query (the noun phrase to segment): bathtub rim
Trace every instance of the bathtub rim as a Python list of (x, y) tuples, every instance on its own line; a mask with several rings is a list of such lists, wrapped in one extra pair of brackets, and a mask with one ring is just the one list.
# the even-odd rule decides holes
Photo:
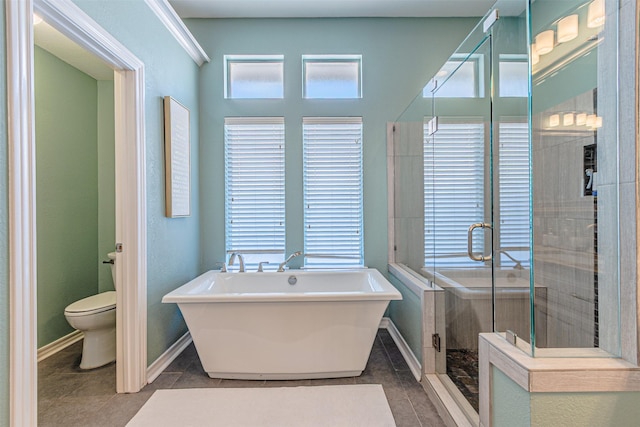
[[(482, 299), (491, 298), (493, 288), (491, 285), (485, 286), (471, 287), (459, 282), (452, 278), (430, 268), (423, 267), (420, 271), (431, 283), (436, 285), (440, 288), (453, 293), (463, 299)], [(497, 296), (502, 299), (516, 298), (520, 298), (531, 294), (531, 287), (527, 284), (518, 285), (516, 284), (506, 284), (500, 281), (495, 289), (498, 289)], [(544, 290), (546, 287), (538, 283), (534, 284), (535, 289)], [(505, 268), (504, 272), (510, 271)]]
[(320, 274), (330, 272), (352, 274), (356, 273), (369, 275), (379, 282), (381, 290), (361, 291), (329, 292), (316, 291), (312, 292), (276, 292), (200, 293), (191, 293), (189, 292), (214, 281), (217, 274), (235, 274), (254, 275), (258, 278), (262, 275), (272, 274), (268, 272), (262, 273), (253, 272), (249, 273), (223, 273), (219, 270), (209, 270), (163, 296), (162, 303), (188, 304), (193, 303), (240, 303), (253, 302), (257, 303), (278, 302), (330, 302), (353, 301), (382, 301), (401, 300), (403, 295), (376, 269), (339, 270), (289, 270), (283, 273), (272, 273), (280, 274), (284, 277), (295, 273), (297, 275)]

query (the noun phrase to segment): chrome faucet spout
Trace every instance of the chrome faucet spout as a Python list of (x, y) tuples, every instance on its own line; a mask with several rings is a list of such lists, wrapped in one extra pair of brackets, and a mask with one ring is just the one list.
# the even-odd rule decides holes
[(237, 252), (233, 252), (230, 256), (229, 258), (228, 265), (229, 267), (232, 266), (237, 255), (239, 262), (239, 270), (237, 270), (241, 273), (245, 272), (244, 258), (242, 254)]
[(522, 265), (522, 261), (520, 261), (515, 258), (506, 251), (507, 250), (500, 249), (498, 252), (501, 254), (503, 254), (513, 262), (516, 264), (513, 267), (514, 269), (519, 270), (523, 270), (524, 268)]
[(284, 272), (284, 269), (287, 264), (295, 257), (303, 255), (303, 252), (299, 251), (292, 253), (284, 262), (280, 263), (278, 268), (277, 272)]

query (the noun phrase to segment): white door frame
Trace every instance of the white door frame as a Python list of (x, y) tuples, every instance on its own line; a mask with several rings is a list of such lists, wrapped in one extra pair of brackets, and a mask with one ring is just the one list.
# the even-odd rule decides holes
[(101, 59), (114, 69), (115, 109), (116, 242), (123, 244), (123, 251), (117, 254), (116, 280), (120, 283), (117, 295), (117, 353), (116, 360), (117, 392), (138, 392), (146, 383), (147, 354), (146, 299), (147, 267), (146, 262), (146, 182), (145, 163), (144, 64), (70, 0), (6, 0), (6, 27), (8, 134), (9, 203), (10, 383), (10, 425), (17, 427), (37, 425), (37, 301), (35, 163), (33, 47), (33, 31), (32, 14), (34, 10), (51, 25), (72, 40)]

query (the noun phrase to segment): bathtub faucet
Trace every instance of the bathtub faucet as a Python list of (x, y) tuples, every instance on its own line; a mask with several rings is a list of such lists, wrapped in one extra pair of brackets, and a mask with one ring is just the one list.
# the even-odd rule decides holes
[(303, 252), (299, 251), (292, 253), (284, 262), (280, 263), (278, 268), (277, 272), (284, 272), (284, 267), (295, 257), (303, 255)]
[(502, 249), (498, 251), (498, 252), (507, 256), (510, 260), (514, 262), (515, 264), (513, 268), (517, 270), (522, 270), (525, 268), (522, 266), (522, 262), (518, 260), (511, 255), (505, 250)]
[(232, 266), (235, 260), (236, 256), (238, 257), (239, 261), (239, 272), (241, 273), (245, 272), (244, 259), (243, 255), (242, 254), (237, 252), (233, 252), (230, 256), (229, 258), (228, 265), (229, 267)]

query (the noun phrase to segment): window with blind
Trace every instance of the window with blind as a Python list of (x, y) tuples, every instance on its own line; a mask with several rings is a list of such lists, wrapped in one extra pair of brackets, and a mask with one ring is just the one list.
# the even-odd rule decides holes
[(304, 237), (305, 267), (339, 266), (350, 267), (363, 265), (363, 238), (362, 234), (363, 218), (362, 153), (362, 118), (303, 118), (304, 225)]
[[(485, 210), (484, 150), (485, 124), (480, 121), (464, 123), (439, 123), (435, 137), (428, 137), (427, 125), (425, 122), (424, 160), (425, 204), (424, 208), (425, 222), (425, 265), (435, 265), (441, 268), (479, 268), (484, 264), (470, 260), (467, 254), (467, 231), (469, 226), (483, 219)], [(474, 253), (483, 253), (483, 239), (475, 238), (473, 249)]]
[(529, 267), (529, 243), (530, 239), (529, 214), (530, 174), (528, 135), (527, 123), (511, 123), (503, 122), (499, 124), (498, 180), (499, 202), (497, 233), (498, 231), (501, 252), (499, 260), (502, 266), (515, 266), (517, 261), (524, 267)]
[[(481, 268), (483, 264), (470, 260), (467, 255), (467, 231), (469, 226), (485, 218), (485, 193), (489, 188), (488, 177), (485, 173), (484, 135), (486, 126), (480, 122), (440, 124), (434, 137), (425, 136), (424, 151), (425, 213), (425, 266), (435, 265), (441, 268)], [(499, 125), (497, 157), (498, 161), (497, 186), (499, 207), (494, 212), (496, 223), (493, 232), (500, 246), (498, 261), (502, 266), (515, 266), (518, 261), (524, 267), (529, 267), (529, 170), (528, 131), (526, 123), (503, 123)], [(473, 253), (483, 253), (483, 238), (474, 238)], [(428, 135), (426, 123), (424, 135)]]
[(266, 118), (252, 118), (225, 118), (224, 132), (225, 146), (225, 239), (227, 252), (239, 252), (244, 254), (246, 266), (256, 266), (260, 262), (269, 262), (276, 265), (284, 259), (285, 243), (285, 192), (284, 117)]

